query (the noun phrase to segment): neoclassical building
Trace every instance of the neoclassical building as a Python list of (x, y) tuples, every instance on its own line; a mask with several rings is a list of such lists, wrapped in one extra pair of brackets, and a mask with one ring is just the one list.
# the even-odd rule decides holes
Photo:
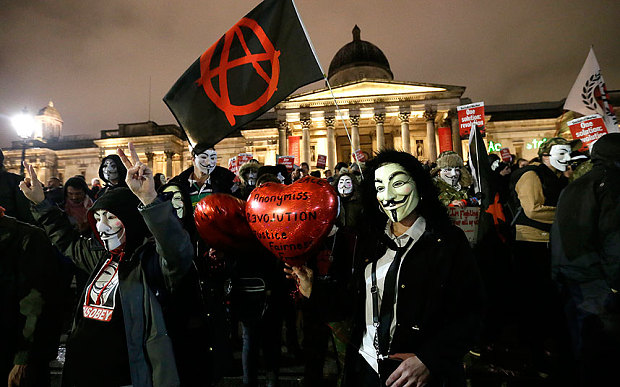
[[(277, 105), (270, 111), (226, 138), (216, 145), (219, 166), (228, 166), (228, 160), (240, 153), (250, 153), (263, 164), (276, 164), (278, 155), (294, 155), (297, 163), (306, 162), (314, 169), (319, 155), (327, 155), (327, 168), (332, 169), (338, 161), (352, 162), (352, 152), (359, 149), (370, 155), (383, 147), (402, 149), (425, 161), (435, 161), (439, 152), (438, 127), (449, 133), (453, 150), (467, 158), (467, 140), (460, 140), (456, 107), (473, 101), (462, 96), (466, 87), (460, 86), (395, 80), (387, 58), (377, 46), (362, 39), (360, 30), (356, 25), (352, 32), (352, 40), (337, 51), (330, 64), (328, 74), (329, 87), (294, 94)], [(33, 140), (29, 141), (26, 158), (37, 170), (43, 182), (55, 175), (64, 179), (78, 174), (86, 177), (87, 181), (97, 176), (101, 159), (129, 141), (134, 143), (140, 155), (156, 173), (163, 173), (168, 177), (174, 176), (192, 164), (184, 133), (176, 124), (161, 125), (151, 122), (119, 124), (117, 129), (102, 130), (96, 138), (81, 136), (61, 136), (63, 120), (51, 101), (35, 117), (38, 124)], [(564, 101), (485, 106), (486, 140), (490, 153), (506, 146), (516, 156), (530, 159), (536, 156), (540, 141), (557, 135), (570, 136), (565, 123), (575, 115), (562, 109)], [(16, 141), (11, 149), (5, 149), (5, 166), (13, 172), (19, 171), (22, 143)]]

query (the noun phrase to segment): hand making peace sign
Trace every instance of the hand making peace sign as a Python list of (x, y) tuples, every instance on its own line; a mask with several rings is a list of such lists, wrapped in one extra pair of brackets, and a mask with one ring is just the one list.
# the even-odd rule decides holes
[(42, 203), (45, 199), (45, 195), (42, 184), (38, 179), (36, 172), (33, 166), (28, 163), (29, 162), (24, 161), (23, 164), (28, 176), (24, 180), (19, 183), (19, 188), (29, 200), (36, 204)]
[(128, 147), (131, 154), (131, 161), (119, 146), (117, 152), (127, 170), (126, 183), (131, 190), (140, 200), (145, 206), (153, 202), (157, 196), (155, 188), (152, 170), (146, 165), (140, 162), (138, 155), (132, 142), (128, 142)]

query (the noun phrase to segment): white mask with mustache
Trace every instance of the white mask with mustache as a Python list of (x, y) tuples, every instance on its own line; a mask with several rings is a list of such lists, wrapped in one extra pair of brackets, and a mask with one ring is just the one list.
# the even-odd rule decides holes
[(114, 160), (110, 159), (106, 159), (104, 162), (102, 169), (102, 174), (104, 179), (110, 182), (114, 183), (118, 183), (119, 176), (118, 175), (118, 167), (114, 161)]
[(121, 220), (119, 219), (113, 214), (103, 209), (95, 210), (94, 216), (97, 231), (107, 251), (114, 250), (124, 244), (126, 240), (125, 228)]
[(194, 156), (194, 164), (202, 173), (206, 174), (210, 174), (215, 168), (217, 164), (217, 153), (214, 149), (210, 148), (201, 153)]
[(558, 170), (562, 172), (566, 171), (567, 166), (571, 159), (570, 154), (572, 148), (568, 145), (553, 145), (549, 152), (549, 160), (551, 165)]
[(182, 219), (184, 215), (184, 206), (182, 194), (179, 188), (175, 186), (170, 186), (165, 188), (163, 192), (170, 192), (174, 194), (171, 199), (171, 203), (176, 212), (178, 219)]
[(394, 163), (391, 163), (380, 166), (375, 172), (375, 186), (377, 199), (382, 209), (387, 215), (392, 222), (400, 222), (415, 210), (420, 200), (416, 185), (410, 174), (401, 165)]

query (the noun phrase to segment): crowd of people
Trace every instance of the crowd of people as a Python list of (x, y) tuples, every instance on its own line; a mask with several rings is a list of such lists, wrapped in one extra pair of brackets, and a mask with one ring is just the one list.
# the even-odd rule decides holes
[[(473, 166), (451, 151), (441, 153), (435, 163), (422, 163), (409, 153), (383, 149), (365, 162), (338, 163), (333, 171), (312, 171), (306, 162), (290, 171), (283, 165), (261, 165), (256, 159), (242, 165), (237, 174), (218, 165), (214, 147), (198, 145), (192, 148), (193, 166), (168, 180), (141, 162), (133, 145), (101, 160), (98, 177), (88, 184), (82, 176), (40, 182), (33, 166), (25, 162), (26, 179), (6, 171), (0, 158), (0, 295), (1, 373), (10, 386), (45, 386), (50, 384), (49, 362), (57, 357), (61, 333), (68, 330), (62, 386), (211, 386), (233, 371), (233, 352), (240, 350), (244, 386), (258, 386), (261, 367), (268, 386), (278, 386), (284, 346), (288, 357), (304, 365), (304, 384), (320, 387), (328, 348), (333, 347), (339, 386), (461, 386), (524, 379), (528, 385), (599, 386), (615, 379), (614, 368), (620, 358), (620, 134), (614, 132), (599, 139), (589, 151), (583, 151), (581, 142), (552, 137), (541, 145), (536, 160), (504, 159), (492, 154)], [(245, 201), (254, 189), (264, 184), (290, 184), (307, 176), (329, 181), (339, 199), (339, 212), (331, 232), (317, 244), (302, 266), (286, 266), (264, 247), (249, 252), (234, 247), (215, 248), (198, 236), (193, 209), (205, 196), (224, 193)], [(470, 240), (449, 215), (469, 207), (481, 208), (477, 236)]]

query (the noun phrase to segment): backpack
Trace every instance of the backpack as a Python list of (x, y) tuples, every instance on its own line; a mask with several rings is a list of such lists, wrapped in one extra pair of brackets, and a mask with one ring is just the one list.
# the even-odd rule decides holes
[(528, 166), (520, 168), (513, 172), (511, 176), (509, 187), (509, 198), (506, 204), (505, 208), (507, 208), (510, 213), (512, 221), (511, 222), (511, 227), (514, 227), (518, 219), (524, 211), (522, 207), (516, 191), (516, 186), (519, 180), (526, 172), (533, 171), (536, 173), (540, 180), (543, 185), (543, 192), (545, 188), (544, 185), (544, 181), (541, 176), (539, 169), (539, 165), (528, 165)]

